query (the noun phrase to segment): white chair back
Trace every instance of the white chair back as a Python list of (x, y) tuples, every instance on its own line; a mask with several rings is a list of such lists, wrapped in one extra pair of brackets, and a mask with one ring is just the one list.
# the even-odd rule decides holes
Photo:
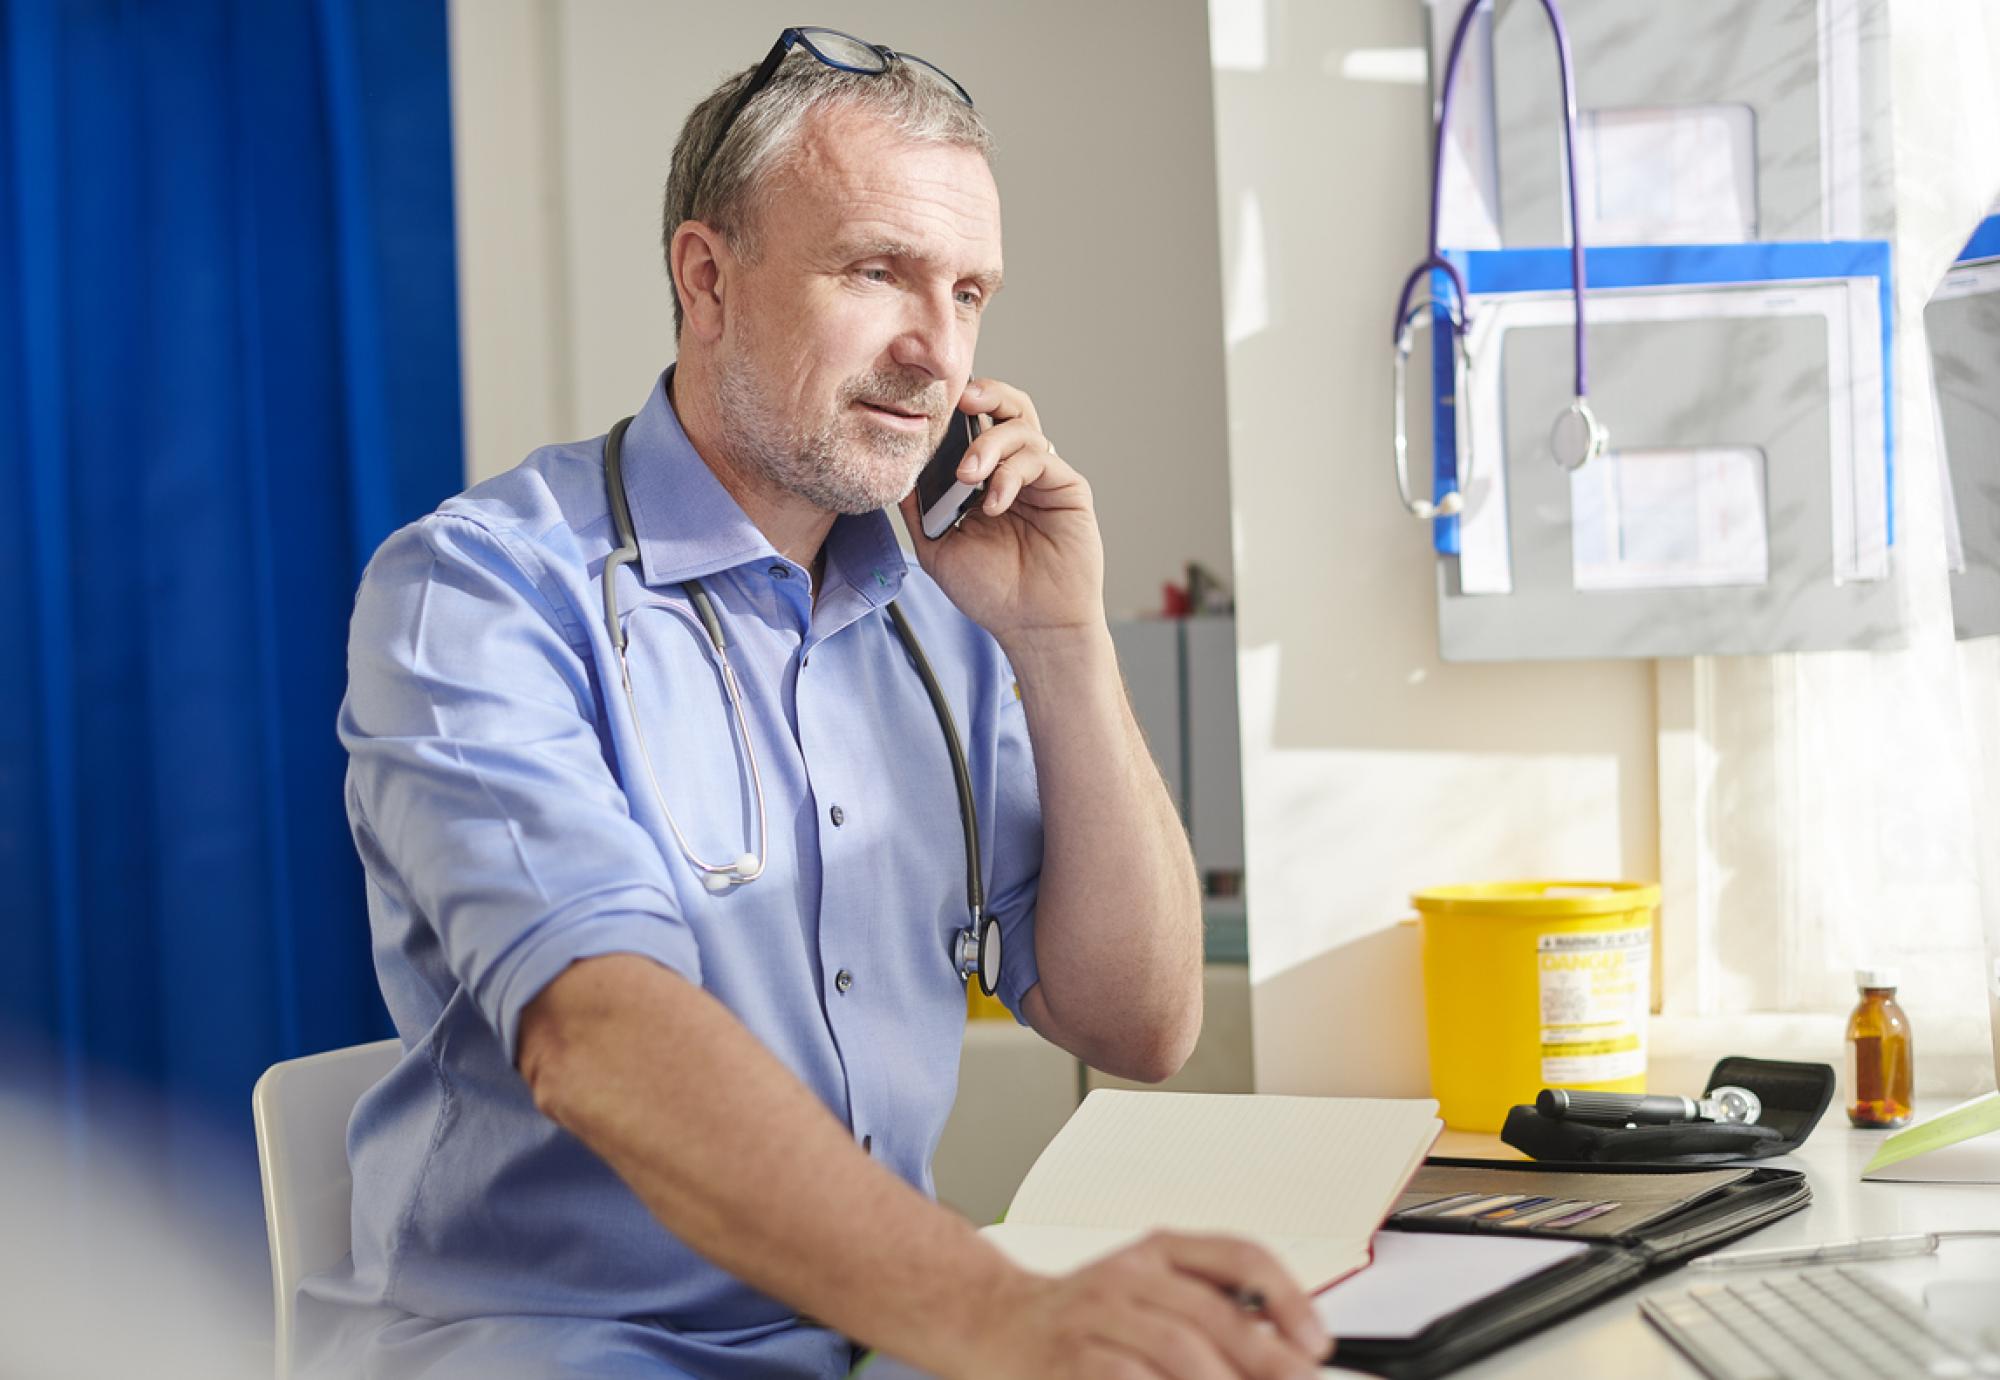
[(391, 1069), (403, 1051), (399, 1041), (392, 1039), (280, 1062), (267, 1070), (255, 1084), (252, 1101), (272, 1269), (276, 1331), (277, 1376), (282, 1380), (290, 1375), (294, 1295), (303, 1276), (334, 1266), (348, 1253), (351, 1243), (351, 1177), (346, 1151), (346, 1128), (358, 1098)]

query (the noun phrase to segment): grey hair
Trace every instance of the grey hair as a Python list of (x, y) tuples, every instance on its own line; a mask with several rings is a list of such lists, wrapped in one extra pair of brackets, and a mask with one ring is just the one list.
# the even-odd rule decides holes
[[(832, 68), (795, 48), (738, 117), (707, 168), (696, 167), (740, 90), (754, 77), (755, 65), (727, 78), (692, 110), (676, 140), (664, 195), (661, 243), (672, 281), (671, 244), (678, 226), (693, 219), (714, 228), (737, 255), (753, 261), (758, 251), (757, 226), (769, 185), (799, 149), (810, 117), (835, 106), (874, 115), (910, 142), (971, 148), (991, 162), (992, 136), (980, 115), (939, 80), (900, 60), (880, 74), (858, 74)], [(684, 318), (676, 284), (673, 304), (676, 340)]]

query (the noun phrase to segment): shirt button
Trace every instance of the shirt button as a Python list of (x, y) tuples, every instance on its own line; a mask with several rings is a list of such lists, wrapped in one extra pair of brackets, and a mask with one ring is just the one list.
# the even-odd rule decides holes
[(842, 994), (846, 993), (852, 986), (853, 978), (850, 971), (843, 969), (837, 973), (835, 980), (835, 987)]
[(771, 578), (778, 580), (788, 579), (791, 573), (790, 568), (782, 564), (773, 564), (768, 569), (768, 573)]
[(830, 808), (830, 821), (836, 828), (844, 824), (844, 812), (841, 807), (836, 804)]

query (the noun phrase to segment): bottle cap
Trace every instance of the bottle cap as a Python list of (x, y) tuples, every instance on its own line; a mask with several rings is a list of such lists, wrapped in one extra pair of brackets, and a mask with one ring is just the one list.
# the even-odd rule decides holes
[(1865, 989), (1883, 988), (1894, 989), (1899, 985), (1899, 975), (1897, 969), (1882, 967), (1880, 968), (1860, 968), (1855, 971), (1855, 981), (1858, 988)]

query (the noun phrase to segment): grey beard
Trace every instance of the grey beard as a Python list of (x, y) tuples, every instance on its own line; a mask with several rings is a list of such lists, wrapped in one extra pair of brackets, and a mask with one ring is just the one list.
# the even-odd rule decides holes
[[(935, 382), (913, 389), (907, 377), (878, 370), (851, 381), (840, 390), (834, 415), (803, 434), (788, 435), (783, 421), (773, 413), (753, 371), (738, 367), (719, 370), (718, 397), (739, 461), (765, 481), (824, 510), (848, 515), (870, 512), (900, 501), (913, 487), (918, 474), (940, 438), (937, 418), (943, 407)], [(932, 427), (923, 434), (901, 434), (869, 429), (843, 436), (843, 425), (863, 426), (852, 419), (851, 405), (863, 399), (926, 411), (934, 418)]]

